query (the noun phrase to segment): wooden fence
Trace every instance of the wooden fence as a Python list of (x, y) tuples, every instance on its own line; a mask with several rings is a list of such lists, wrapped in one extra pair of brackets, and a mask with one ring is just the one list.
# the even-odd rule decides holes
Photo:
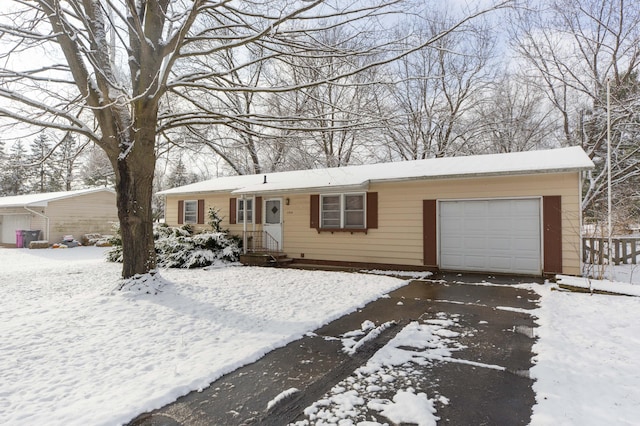
[(611, 248), (612, 262), (608, 262), (609, 254), (609, 242), (608, 238), (583, 238), (582, 248), (583, 254), (583, 262), (589, 264), (596, 264), (613, 263), (614, 265), (625, 264), (640, 264), (640, 238), (633, 238), (617, 237), (611, 239), (612, 246)]

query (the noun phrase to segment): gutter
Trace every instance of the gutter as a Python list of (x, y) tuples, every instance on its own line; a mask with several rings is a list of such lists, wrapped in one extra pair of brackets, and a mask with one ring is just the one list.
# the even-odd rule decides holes
[(26, 205), (22, 207), (31, 213), (44, 218), (46, 221), (46, 236), (45, 240), (47, 240), (47, 242), (49, 238), (50, 224), (50, 218), (44, 214), (31, 209), (27, 206)]
[(202, 190), (193, 192), (169, 193), (162, 194), (162, 195), (183, 196), (200, 194), (229, 193), (240, 196), (254, 194), (287, 194), (317, 192), (326, 193), (359, 190), (366, 190), (372, 184), (431, 180), (464, 179), (470, 179), (482, 177), (498, 177), (513, 176), (536, 175), (579, 172), (592, 169), (593, 167), (587, 166), (582, 167), (578, 167), (539, 169), (510, 171), (461, 173), (389, 178), (377, 178), (373, 177), (358, 183), (343, 185), (327, 185), (292, 188), (283, 187), (271, 189), (262, 189), (258, 186), (253, 185), (247, 189), (245, 187), (233, 189), (219, 189), (210, 191)]
[(563, 168), (535, 170), (504, 171), (487, 173), (481, 172), (466, 173), (444, 174), (429, 176), (420, 176), (410, 177), (390, 178), (380, 179), (372, 178), (367, 182), (374, 183), (397, 182), (407, 181), (426, 180), (439, 180), (454, 179), (458, 180), (465, 179), (488, 177), (523, 176), (526, 175), (540, 175), (566, 173), (580, 172), (593, 169), (593, 167), (577, 167), (575, 168)]
[(310, 192), (333, 193), (358, 190), (360, 191), (368, 189), (370, 180), (369, 182), (368, 180), (361, 183), (349, 185), (335, 185), (318, 186), (299, 188), (281, 188), (262, 190), (252, 188), (249, 190), (241, 189), (230, 192), (233, 194), (238, 195), (261, 194), (301, 194), (299, 193), (305, 194)]

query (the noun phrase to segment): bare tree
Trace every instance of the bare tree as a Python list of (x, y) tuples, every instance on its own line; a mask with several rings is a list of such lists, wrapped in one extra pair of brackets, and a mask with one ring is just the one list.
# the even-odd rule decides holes
[(553, 135), (556, 128), (552, 115), (543, 93), (527, 79), (506, 73), (491, 84), (481, 93), (481, 98), (477, 103), (472, 114), (465, 119), (472, 120), (478, 124), (476, 132), (469, 136), (475, 140), (466, 144), (467, 151), (474, 154), (483, 153), (499, 153), (523, 151), (538, 149), (551, 148), (554, 142)]
[(633, 189), (640, 173), (640, 148), (637, 141), (640, 136), (637, 113), (639, 104), (638, 75), (640, 60), (640, 3), (621, 0), (550, 0), (543, 2), (536, 2), (516, 16), (514, 23), (514, 46), (525, 61), (529, 75), (535, 78), (554, 109), (558, 122), (558, 141), (564, 145), (582, 145), (598, 167), (592, 174), (583, 201), (583, 209), (597, 208), (597, 202), (606, 194), (607, 182), (605, 165), (607, 134), (607, 80), (611, 88), (610, 104), (613, 154), (612, 178), (615, 186), (623, 185), (627, 188), (624, 192)]
[[(189, 89), (199, 87), (214, 92), (282, 92), (303, 89), (297, 86), (251, 88), (235, 83), (228, 76), (259, 61), (287, 60), (292, 51), (304, 57), (310, 49), (304, 39), (323, 26), (322, 22), (332, 19), (339, 25), (348, 24), (362, 29), (362, 37), (376, 32), (359, 23), (361, 19), (375, 20), (404, 5), (398, 0), (368, 0), (331, 4), (321, 0), (293, 1), (236, 2), (207, 0), (32, 0), (5, 0), (0, 18), (0, 30), (5, 49), (1, 55), (0, 96), (18, 106), (0, 105), (0, 116), (41, 127), (74, 132), (88, 138), (105, 151), (115, 172), (118, 211), (123, 243), (123, 278), (130, 278), (153, 271), (156, 267), (151, 204), (158, 134), (166, 135), (178, 127), (206, 124), (234, 125), (253, 123), (272, 127), (273, 117), (256, 114), (247, 116), (222, 109), (212, 110), (189, 95)], [(197, 67), (194, 61), (219, 52), (248, 50), (252, 45), (264, 48), (264, 55), (254, 59), (247, 58), (233, 69)], [(389, 61), (435, 41), (418, 39), (416, 45), (402, 52), (389, 50), (383, 61), (367, 64), (369, 68)], [(37, 52), (48, 52), (50, 59), (36, 65), (20, 60)], [(478, 15), (510, 3), (506, 1), (461, 19), (451, 30)], [(332, 46), (326, 46), (323, 54), (329, 56), (343, 53)], [(356, 55), (366, 55), (371, 52), (349, 52)]]
[[(374, 41), (367, 39), (362, 39), (343, 27), (330, 27), (308, 42), (310, 46), (315, 46), (315, 53), (303, 57), (292, 54), (285, 66), (281, 66), (268, 76), (272, 84), (281, 85), (288, 80), (301, 87), (299, 91), (273, 95), (268, 106), (278, 111), (282, 117), (289, 117), (288, 127), (278, 134), (283, 144), (282, 149), (288, 145), (288, 168), (338, 167), (361, 161), (360, 156), (374, 137), (373, 128), (381, 128), (375, 93), (381, 86), (378, 68), (366, 68), (367, 64), (379, 58), (374, 54), (363, 56), (345, 54), (349, 52), (375, 51)], [(328, 56), (322, 52), (327, 46), (334, 46), (344, 54), (338, 56)], [(331, 81), (335, 75), (345, 75), (338, 80)], [(310, 82), (325, 82), (321, 84), (309, 86)], [(354, 74), (354, 70), (365, 69)]]
[[(480, 98), (479, 94), (491, 78), (490, 60), (494, 44), (486, 23), (476, 22), (459, 28), (454, 32), (449, 32), (426, 49), (422, 49), (406, 56), (393, 65), (390, 72), (397, 81), (388, 87), (390, 103), (389, 110), (394, 112), (386, 127), (386, 134), (394, 152), (392, 156), (407, 159), (418, 159), (454, 155), (464, 144), (470, 134), (474, 134), (475, 122), (463, 120)], [(427, 21), (418, 21), (417, 37), (424, 38), (434, 37), (450, 26), (453, 20), (446, 12), (433, 12)]]

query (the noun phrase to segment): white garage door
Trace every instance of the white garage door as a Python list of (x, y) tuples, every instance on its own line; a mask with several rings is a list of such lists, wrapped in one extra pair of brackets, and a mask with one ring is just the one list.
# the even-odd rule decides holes
[(478, 271), (541, 275), (541, 244), (540, 199), (501, 199), (499, 200), (443, 201), (439, 202), (440, 252), (440, 269)]
[(16, 244), (16, 236), (15, 231), (18, 230), (30, 229), (30, 215), (3, 215), (1, 218), (1, 233), (2, 243), (7, 244)]

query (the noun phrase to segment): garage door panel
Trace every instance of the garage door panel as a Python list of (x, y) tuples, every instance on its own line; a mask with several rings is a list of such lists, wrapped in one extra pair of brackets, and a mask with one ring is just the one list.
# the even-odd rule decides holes
[[(505, 233), (506, 229), (511, 228), (511, 221), (509, 219), (501, 218), (491, 218), (486, 221), (486, 230), (488, 230), (491, 235), (499, 235)], [(487, 232), (480, 228), (478, 232), (484, 234)], [(505, 225), (510, 225), (510, 226), (505, 227)]]
[(454, 231), (461, 228), (462, 227), (464, 223), (461, 219), (452, 218), (445, 223), (443, 223), (441, 229), (445, 231), (445, 232)]
[(511, 250), (512, 246), (512, 240), (508, 238), (500, 238), (496, 237), (488, 240), (487, 243), (487, 249), (494, 251), (502, 250), (507, 251)]
[[(463, 261), (462, 256), (453, 254), (449, 254), (447, 255), (446, 256), (446, 263), (450, 265), (462, 266), (463, 265)], [(456, 268), (451, 268), (454, 269), (458, 269)]]
[(530, 256), (537, 256), (540, 251), (540, 241), (537, 239), (519, 239), (517, 240), (513, 240), (513, 249), (517, 249), (525, 255), (529, 252)]
[(538, 212), (540, 208), (539, 199), (522, 199), (520, 200), (513, 200), (517, 203), (512, 203), (511, 205), (514, 213), (525, 215), (532, 215), (531, 212), (537, 210)]
[(502, 199), (494, 200), (445, 201), (439, 202), (440, 250), (440, 268), (447, 269), (529, 274), (541, 274), (541, 244), (540, 199)]
[(478, 250), (482, 250), (486, 248), (487, 243), (486, 239), (479, 236), (470, 236), (464, 240), (465, 241), (460, 244), (469, 251)]
[(30, 215), (3, 215), (2, 225), (1, 242), (5, 244), (16, 244), (16, 230), (30, 229)]
[(452, 238), (443, 243), (442, 248), (445, 249), (457, 250), (461, 250), (464, 246), (462, 238)]
[(486, 259), (485, 256), (481, 255), (466, 255), (468, 256), (464, 256), (464, 261), (462, 265), (460, 266), (469, 266), (473, 268), (479, 268), (483, 267), (486, 263)]
[(481, 202), (474, 204), (468, 204), (463, 202), (463, 210), (465, 217), (469, 215), (474, 216), (486, 216), (487, 204)]
[(513, 265), (512, 258), (507, 256), (493, 256), (488, 258), (488, 263), (491, 268), (497, 270), (512, 269)]
[(445, 204), (441, 204), (440, 206), (440, 210), (441, 214), (445, 214), (452, 218), (452, 219), (456, 217), (462, 217), (464, 213), (460, 211), (460, 208), (457, 202), (448, 202)]

